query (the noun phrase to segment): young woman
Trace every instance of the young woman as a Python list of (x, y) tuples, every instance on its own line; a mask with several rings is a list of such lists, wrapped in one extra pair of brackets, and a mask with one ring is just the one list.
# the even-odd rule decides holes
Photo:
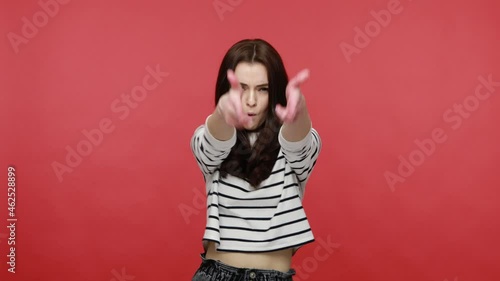
[(215, 109), (206, 119), (204, 124), (195, 129), (191, 142), (191, 148), (206, 184), (207, 200), (206, 226), (203, 238), (204, 251), (201, 255), (201, 264), (191, 280), (291, 280), (295, 272), (291, 265), (292, 256), (302, 246), (315, 240), (302, 204), (305, 188), (321, 149), (321, 140), (311, 121), (304, 97), (298, 87), (308, 78), (309, 73), (307, 69), (300, 72), (289, 81), (282, 59), (276, 50), (266, 41), (259, 39), (247, 39), (238, 42), (231, 47), (223, 58), (218, 74), (215, 91)]

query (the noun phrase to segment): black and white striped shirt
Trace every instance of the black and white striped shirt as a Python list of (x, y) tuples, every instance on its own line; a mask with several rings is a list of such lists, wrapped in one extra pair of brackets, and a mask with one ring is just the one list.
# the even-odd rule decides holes
[(245, 180), (229, 175), (225, 178), (220, 177), (218, 169), (236, 142), (236, 129), (231, 139), (224, 141), (217, 140), (210, 134), (206, 124), (197, 127), (191, 139), (191, 149), (203, 174), (206, 185), (207, 199), (207, 207), (206, 226), (203, 238), (204, 244), (208, 240), (216, 242), (217, 250), (222, 251), (255, 252), (263, 252), (289, 248), (296, 250), (303, 245), (315, 240), (302, 204), (305, 188), (321, 149), (321, 140), (316, 130), (312, 128), (310, 132), (303, 140), (296, 142), (289, 142), (284, 139), (280, 128), (279, 139), (281, 147), (271, 175), (263, 181), (258, 189), (254, 188)]

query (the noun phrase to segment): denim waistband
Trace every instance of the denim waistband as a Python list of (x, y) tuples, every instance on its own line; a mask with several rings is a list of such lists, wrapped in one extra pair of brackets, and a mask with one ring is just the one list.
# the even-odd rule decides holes
[(292, 280), (292, 276), (296, 274), (295, 270), (292, 268), (287, 272), (283, 272), (276, 270), (257, 269), (249, 268), (240, 268), (228, 265), (218, 260), (207, 259), (204, 252), (200, 256), (202, 260), (202, 263), (199, 270), (209, 275), (224, 275), (227, 279), (223, 280), (229, 280), (233, 277), (239, 277), (243, 280), (253, 280), (257, 281), (262, 280), (268, 280), (272, 278), (272, 280), (283, 281)]

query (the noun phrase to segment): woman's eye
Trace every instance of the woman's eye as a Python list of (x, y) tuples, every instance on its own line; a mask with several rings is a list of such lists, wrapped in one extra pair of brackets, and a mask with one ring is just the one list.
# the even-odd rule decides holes
[(262, 88), (259, 90), (267, 92), (268, 90), (268, 88)]

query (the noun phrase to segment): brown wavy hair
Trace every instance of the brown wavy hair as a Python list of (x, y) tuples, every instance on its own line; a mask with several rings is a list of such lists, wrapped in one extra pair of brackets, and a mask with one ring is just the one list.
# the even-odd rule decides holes
[(261, 182), (269, 177), (275, 164), (280, 147), (278, 140), (278, 135), (281, 124), (281, 120), (275, 115), (275, 108), (278, 103), (286, 107), (286, 87), (288, 83), (288, 76), (286, 72), (282, 58), (274, 47), (269, 43), (262, 39), (256, 39), (245, 39), (238, 42), (231, 46), (225, 55), (221, 63), (216, 83), (215, 96), (215, 104), (216, 106), (221, 96), (229, 91), (230, 86), (227, 76), (227, 70), (230, 69), (234, 71), (240, 62), (257, 63), (264, 65), (267, 71), (269, 103), (267, 110), (267, 115), (265, 120), (261, 126), (251, 132), (258, 131), (259, 135), (252, 148), (249, 139), (250, 131), (243, 129), (237, 131), (237, 140), (230, 153), (220, 166), (220, 175), (224, 178), (229, 174), (244, 179), (257, 189)]

